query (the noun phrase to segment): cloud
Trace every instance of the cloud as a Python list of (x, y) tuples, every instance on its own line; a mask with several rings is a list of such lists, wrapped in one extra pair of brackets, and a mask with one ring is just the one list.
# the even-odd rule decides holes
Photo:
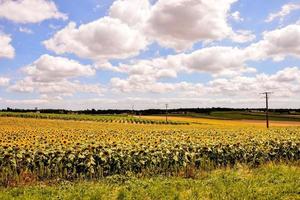
[(232, 4), (238, 0), (205, 0), (201, 1), (195, 0), (158, 0), (151, 9), (150, 17), (147, 23), (146, 32), (159, 42), (162, 46), (172, 48), (181, 51), (191, 48), (195, 42), (204, 41), (221, 40), (230, 37), (233, 31), (229, 24), (227, 22), (228, 13)]
[(280, 21), (283, 21), (284, 17), (288, 15), (293, 11), (298, 10), (300, 9), (300, 5), (299, 3), (297, 4), (293, 3), (290, 3), (283, 5), (280, 11), (276, 13), (271, 13), (267, 18), (265, 21), (266, 22), (271, 22), (278, 18), (279, 18)]
[(275, 96), (293, 96), (297, 93), (300, 94), (300, 86), (299, 88), (300, 80), (300, 67), (288, 67), (279, 71), (274, 74), (269, 75), (263, 74), (258, 74), (252, 77), (238, 76), (230, 79), (226, 79), (222, 78), (213, 80), (208, 83), (209, 88), (208, 90), (213, 94), (226, 96), (224, 95), (231, 95), (235, 96), (246, 97), (250, 95), (256, 95), (261, 92), (268, 91), (273, 91)]
[(42, 95), (52, 94), (48, 96), (71, 96), (77, 92), (90, 93), (101, 94), (103, 90), (99, 84), (83, 84), (78, 81), (73, 79), (78, 77), (82, 77), (95, 75), (95, 70), (92, 66), (88, 65), (83, 65), (76, 61), (61, 57), (54, 57), (46, 54), (42, 56), (31, 64), (23, 67), (21, 71), (25, 74), (25, 77), (9, 87), (9, 91), (19, 92), (32, 93), (36, 92)]
[(193, 92), (194, 88), (198, 88), (196, 93), (200, 94), (200, 91), (205, 91), (201, 84), (193, 85), (185, 82), (175, 83), (168, 83), (160, 81), (164, 78), (176, 78), (181, 73), (194, 73), (196, 72), (207, 73), (214, 77), (234, 77), (246, 73), (251, 73), (256, 72), (256, 70), (246, 65), (247, 58), (243, 49), (227, 47), (214, 46), (216, 47), (209, 47), (197, 50), (191, 53), (183, 53), (175, 55), (171, 55), (164, 58), (157, 58), (150, 60), (139, 60), (126, 64), (120, 64), (116, 67), (114, 67), (115, 71), (128, 74), (128, 78), (112, 78), (110, 83), (111, 83), (112, 88), (125, 93), (134, 91), (162, 93), (175, 91), (179, 89), (190, 90), (190, 94)]
[(9, 91), (15, 92), (30, 93), (37, 93), (41, 95), (45, 95), (55, 97), (69, 96), (73, 96), (76, 93), (88, 93), (101, 95), (103, 91), (102, 87), (98, 84), (83, 84), (77, 81), (62, 80), (57, 82), (38, 82), (31, 79), (31, 77), (27, 77), (22, 80), (18, 81), (13, 85), (9, 87)]
[(3, 18), (12, 21), (16, 23), (23, 23), (21, 24), (30, 23), (36, 23), (41, 22), (48, 19), (60, 19), (65, 20), (68, 18), (67, 15), (59, 12), (54, 2), (50, 0), (13, 0), (15, 1), (9, 0), (1, 0), (0, 3), (0, 18)]
[(136, 75), (132, 75), (127, 78), (128, 79), (112, 78), (110, 82), (112, 90), (116, 92), (121, 91), (119, 92), (128, 93), (134, 92), (143, 93), (169, 93), (177, 90), (181, 90), (189, 85), (185, 82), (175, 83), (166, 83), (157, 81), (151, 77), (142, 76)]
[(259, 91), (259, 89), (256, 83), (256, 78), (254, 77), (247, 77), (237, 76), (230, 79), (222, 78), (218, 78), (213, 80), (208, 83), (209, 91), (211, 95), (221, 95), (226, 96), (230, 95), (234, 96), (241, 95), (247, 93), (247, 94)]
[(259, 60), (269, 58), (271, 58), (276, 61), (281, 61), (287, 56), (292, 56), (300, 58), (300, 24), (292, 24), (280, 29), (269, 31), (263, 33), (263, 39), (258, 42), (253, 44), (246, 48), (246, 52), (247, 52), (249, 57), (254, 60)]
[(231, 13), (231, 17), (237, 22), (241, 22), (245, 20), (240, 16), (240, 12), (238, 11), (234, 11), (236, 12)]
[[(273, 91), (274, 102), (282, 102), (283, 97), (288, 97), (294, 105), (300, 105), (295, 99), (300, 99), (300, 67), (289, 67), (271, 74), (258, 73), (251, 67), (258, 61), (265, 59), (271, 59), (278, 61), (290, 55), (300, 59), (300, 23), (264, 32), (261, 39), (252, 44), (235, 46), (235, 43), (242, 43), (249, 42), (255, 39), (254, 31), (235, 29), (230, 23), (242, 22), (244, 17), (239, 11), (231, 9), (236, 0), (115, 0), (107, 11), (107, 16), (82, 24), (71, 22), (66, 25), (54, 26), (52, 20), (47, 27), (56, 31), (49, 39), (43, 42), (44, 46), (58, 55), (42, 55), (31, 63), (21, 68), (22, 78), (12, 78), (0, 77), (0, 86), (5, 86), (6, 91), (18, 96), (20, 92), (29, 93), (24, 95), (32, 99), (22, 100), (0, 100), (6, 104), (26, 106), (33, 105), (68, 108), (85, 108), (89, 106), (97, 108), (125, 108), (134, 103), (143, 108), (160, 107), (162, 102), (170, 102), (171, 106), (185, 107), (214, 106), (253, 106), (265, 101), (259, 97), (259, 93), (268, 90)], [(0, 10), (6, 5), (16, 5), (23, 4), (22, 9), (15, 7), (11, 15), (0, 12), (0, 18), (8, 19), (17, 23), (34, 23), (49, 19), (67, 19), (66, 15), (60, 12), (53, 0), (25, 1), (6, 1), (0, 0)], [(10, 35), (1, 34), (0, 39), (0, 57), (15, 57)], [(102, 74), (106, 77), (112, 78), (105, 85), (97, 84), (96, 69), (106, 69), (117, 73)], [(52, 6), (52, 14), (45, 12), (37, 6), (26, 7), (24, 2), (42, 2)], [(86, 64), (67, 58), (69, 54), (88, 59), (96, 65)], [(27, 25), (21, 24), (17, 25), (20, 32), (31, 33)], [(286, 11), (272, 18), (282, 20), (290, 11)], [(149, 58), (155, 51), (159, 54)], [(282, 105), (289, 105), (286, 100)], [(200, 41), (204, 47), (199, 48)], [(160, 46), (173, 49), (164, 49)]]
[(0, 32), (0, 58), (13, 58), (15, 55), (15, 50), (10, 43), (11, 43), (11, 37), (8, 35), (6, 35)]
[(0, 77), (0, 87), (3, 86), (7, 86), (9, 84), (10, 80), (9, 78), (5, 77)]
[(252, 41), (257, 37), (250, 31), (246, 30), (237, 30), (237, 31), (232, 33), (231, 39), (235, 42), (240, 43), (244, 43)]
[(7, 105), (7, 107), (12, 106), (18, 106), (18, 107), (20, 106), (24, 108), (28, 109), (28, 106), (32, 106), (36, 107), (38, 105), (45, 105), (49, 103), (49, 101), (45, 99), (27, 99), (19, 100), (21, 99), (16, 100), (10, 99), (5, 99), (1, 100), (0, 98), (1, 103)]
[[(266, 90), (274, 92), (271, 96), (270, 107), (296, 107), (300, 104), (296, 101), (300, 96), (300, 67), (287, 67), (273, 74), (259, 74), (250, 77), (244, 76), (237, 76), (229, 78), (224, 77), (214, 79), (205, 84), (182, 82), (173, 83), (157, 82), (150, 78), (144, 77), (131, 77), (127, 80), (123, 80), (119, 78), (114, 78), (111, 82), (111, 86), (110, 91), (113, 91), (113, 99), (108, 97), (98, 98), (82, 99), (62, 98), (80, 90), (92, 90), (96, 89), (90, 86), (86, 88), (81, 84), (72, 83), (70, 87), (70, 82), (53, 83), (38, 83), (43, 85), (36, 85), (37, 83), (33, 83), (34, 91), (38, 91), (41, 95), (39, 99), (25, 100), (1, 100), (2, 105), (9, 106), (13, 105), (26, 107), (33, 105), (67, 108), (70, 109), (102, 108), (126, 108), (130, 105), (134, 104), (136, 108), (140, 109), (149, 108), (160, 108), (164, 106), (164, 103), (169, 103), (170, 107), (210, 107), (214, 106), (235, 107), (260, 107), (264, 106), (264, 101), (261, 97), (260, 93)], [(20, 85), (25, 86), (29, 80), (25, 80)]]
[(49, 24), (49, 28), (53, 30), (56, 30), (60, 28), (60, 26), (52, 24)]
[(116, 71), (126, 73), (130, 75), (138, 75), (150, 77), (154, 77), (156, 79), (167, 77), (171, 78), (175, 78), (178, 72), (183, 72), (188, 73), (197, 72), (208, 73), (214, 76), (230, 76), (248, 72), (256, 72), (253, 68), (248, 67), (245, 63), (247, 58), (243, 49), (236, 48), (230, 47), (215, 46), (200, 49), (192, 52), (193, 53), (182, 53), (174, 55), (170, 55), (164, 58), (157, 58), (149, 60), (140, 60), (134, 61), (128, 64), (121, 64), (114, 68)]
[(109, 15), (110, 17), (118, 19), (127, 24), (131, 26), (138, 26), (143, 25), (148, 18), (150, 13), (150, 4), (148, 0), (115, 0), (109, 10)]
[(213, 75), (234, 75), (243, 73), (248, 72), (255, 72), (255, 70), (246, 66), (244, 62), (247, 60), (242, 49), (230, 47), (225, 47), (217, 46), (215, 47), (211, 47), (198, 50), (190, 54), (186, 54), (185, 58), (183, 59), (183, 63), (186, 68), (194, 71), (211, 73)]
[(55, 57), (45, 54), (31, 64), (22, 69), (28, 77), (29, 76), (33, 78), (31, 79), (41, 82), (59, 81), (64, 79), (82, 76), (91, 76), (95, 74), (95, 69), (91, 68), (93, 67), (89, 65), (83, 65), (76, 61), (61, 57)]
[(89, 23), (78, 26), (73, 22), (58, 32), (51, 38), (43, 42), (46, 48), (53, 51), (58, 54), (71, 53), (83, 58), (91, 59), (101, 65), (113, 59), (124, 59), (136, 56), (142, 51), (146, 49), (148, 45), (156, 41), (162, 46), (172, 48), (178, 51), (184, 51), (191, 48), (196, 42), (206, 42), (228, 38), (240, 43), (247, 42), (252, 40), (256, 37), (249, 31), (242, 30), (234, 32), (231, 27), (227, 22), (231, 5), (238, 0), (216, 0), (212, 1), (206, 0), (202, 1), (194, 0), (160, 0), (151, 5), (148, 0), (118, 0), (113, 2), (109, 10), (109, 15)]
[(295, 81), (300, 83), (300, 69), (297, 67), (287, 67), (289, 68), (284, 68), (284, 69), (279, 71), (274, 75), (270, 76), (271, 79), (280, 83), (283, 83), (290, 82), (290, 83)]
[(32, 30), (25, 27), (19, 27), (19, 31), (23, 33), (29, 34), (33, 34), (33, 31)]
[(145, 37), (137, 30), (130, 27), (118, 19), (107, 17), (105, 17), (98, 20), (82, 25), (77, 28), (74, 22), (69, 23), (65, 28), (59, 31), (50, 39), (43, 42), (46, 48), (53, 51), (58, 54), (71, 53), (83, 58), (88, 58), (98, 62), (103, 62), (110, 59), (120, 59), (138, 55), (141, 50), (145, 49), (148, 43)]
[[(291, 97), (300, 95), (300, 67), (288, 67), (271, 74), (257, 74), (254, 76), (249, 77), (247, 76), (237, 76), (229, 78), (218, 78), (214, 79), (203, 85), (205, 92), (206, 97), (214, 98), (215, 97), (222, 98), (224, 99), (230, 97), (233, 99), (241, 99), (254, 98), (259, 96), (259, 93), (266, 91), (270, 91), (274, 92), (272, 96), (281, 97)], [(203, 97), (204, 94), (199, 93), (195, 93), (194, 97), (198, 96)]]
[[(163, 82), (144, 76), (138, 76), (136, 75), (130, 76), (126, 79), (114, 78), (111, 81), (111, 91), (117, 92), (114, 94), (123, 96), (126, 92), (127, 97), (131, 95), (135, 97), (144, 97), (141, 101), (153, 108), (155, 106), (155, 102), (169, 102), (174, 105), (176, 105), (180, 102), (180, 107), (188, 107), (192, 105), (188, 102), (199, 100), (198, 106), (217, 106), (250, 107), (254, 107), (258, 106), (261, 98), (259, 93), (266, 91), (272, 91), (272, 105), (276, 104), (282, 106), (287, 104), (285, 98), (300, 98), (300, 67), (287, 67), (273, 74), (257, 74), (250, 77), (246, 76), (224, 77), (216, 78), (203, 84), (199, 83), (179, 82), (171, 83)], [(200, 101), (206, 99), (205, 103)]]
[[(168, 103), (170, 109), (175, 108), (181, 108), (214, 107), (218, 106), (223, 107), (246, 108), (251, 108), (264, 107), (265, 102), (263, 98), (257, 94), (250, 97), (242, 99), (238, 97), (237, 98), (227, 97), (220, 98), (198, 97), (195, 96), (191, 97), (188, 96), (184, 97), (158, 97), (154, 99), (150, 97), (137, 97), (133, 95), (128, 97), (121, 96), (117, 99), (105, 98), (77, 99), (52, 100), (42, 99), (30, 99), (22, 100), (4, 99), (0, 100), (1, 104), (3, 108), (8, 107), (12, 107), (23, 108), (25, 109), (38, 107), (39, 108), (55, 108), (79, 110), (80, 109), (105, 109), (109, 108), (114, 109), (130, 109), (133, 104), (135, 109), (148, 109), (150, 108), (165, 109), (165, 103)], [(300, 105), (298, 99), (288, 99), (285, 97), (276, 97), (271, 94), (270, 103), (271, 108), (280, 108), (287, 107), (286, 104), (290, 108), (298, 108)]]

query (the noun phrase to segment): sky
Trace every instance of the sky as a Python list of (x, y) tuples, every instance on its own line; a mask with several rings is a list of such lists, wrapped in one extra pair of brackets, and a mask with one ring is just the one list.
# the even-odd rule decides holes
[(251, 108), (264, 106), (263, 92), (272, 92), (270, 99), (270, 108), (300, 108), (300, 0), (294, 0), (154, 0), (71, 0), (0, 0), (0, 108), (22, 108), (89, 109), (130, 109), (163, 108), (167, 102), (170, 108), (203, 107), (220, 107)]

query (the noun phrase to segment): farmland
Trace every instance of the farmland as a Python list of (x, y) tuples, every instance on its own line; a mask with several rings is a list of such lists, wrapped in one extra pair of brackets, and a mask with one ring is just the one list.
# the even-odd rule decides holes
[[(169, 118), (169, 123), (165, 124), (162, 117), (142, 117), (137, 119), (147, 123), (139, 123), (124, 116), (114, 117), (108, 116), (107, 119), (123, 119), (121, 120), (89, 120), (89, 116), (80, 116), (81, 121), (75, 118), (66, 119), (54, 117), (12, 116), (0, 116), (0, 183), (2, 187), (13, 187), (23, 185), (34, 185), (38, 183), (46, 183), (66, 181), (74, 183), (89, 181), (97, 181), (99, 186), (105, 188), (106, 181), (117, 176), (120, 180), (127, 179), (138, 178), (139, 184), (147, 183), (149, 178), (153, 177), (155, 182), (164, 177), (166, 182), (171, 181), (173, 176), (179, 182), (185, 182), (185, 178), (202, 179), (209, 181), (208, 177), (202, 178), (203, 172), (212, 177), (216, 170), (221, 170), (224, 174), (223, 169), (232, 170), (239, 166), (251, 170), (263, 171), (265, 165), (281, 166), (282, 168), (293, 167), (295, 173), (299, 170), (300, 150), (300, 127), (294, 126), (273, 127), (268, 130), (259, 125), (251, 125), (247, 122), (229, 121), (210, 119), (180, 118), (180, 117)], [(293, 179), (292, 188), (297, 186)], [(102, 115), (100, 119), (106, 119)], [(290, 176), (289, 173), (282, 176)], [(81, 187), (75, 185), (71, 187)]]
[[(245, 111), (212, 111), (208, 113), (198, 113), (188, 112), (185, 114), (172, 114), (172, 116), (182, 117), (203, 118), (211, 119), (230, 120), (265, 120), (265, 114), (264, 112), (252, 111), (247, 111), (243, 110)], [(300, 122), (300, 114), (296, 112), (292, 114), (291, 114), (287, 112), (283, 112), (273, 111), (274, 112), (269, 112), (269, 116), (270, 120), (275, 121), (291, 121)]]
[(182, 122), (170, 121), (168, 122), (162, 119), (162, 120), (141, 119), (140, 117), (136, 117), (125, 115), (88, 115), (66, 114), (51, 114), (29, 113), (22, 113), (4, 112), (0, 112), (0, 116), (5, 117), (15, 117), (26, 118), (47, 119), (53, 119), (70, 120), (83, 121), (87, 121), (108, 122), (123, 123), (144, 124), (175, 124), (173, 125), (180, 124), (185, 124), (188, 122)]

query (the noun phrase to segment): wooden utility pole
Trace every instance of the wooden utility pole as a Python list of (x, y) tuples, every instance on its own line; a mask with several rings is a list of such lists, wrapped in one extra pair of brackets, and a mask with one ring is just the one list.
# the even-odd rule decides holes
[(269, 94), (272, 94), (272, 92), (265, 92), (260, 94), (266, 95), (265, 96), (266, 104), (266, 112), (265, 110), (266, 116), (266, 127), (269, 128), (269, 101), (268, 103), (269, 98)]
[(168, 122), (168, 104), (165, 104), (166, 108), (166, 122)]
[(132, 105), (132, 116), (134, 116), (134, 105)]

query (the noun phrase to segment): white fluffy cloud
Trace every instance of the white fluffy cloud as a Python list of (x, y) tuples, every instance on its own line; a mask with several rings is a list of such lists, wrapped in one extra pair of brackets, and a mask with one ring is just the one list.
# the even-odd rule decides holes
[(150, 4), (148, 0), (116, 0), (112, 5), (109, 10), (109, 14), (112, 18), (116, 18), (121, 20), (123, 22), (131, 26), (139, 26), (143, 25), (148, 18), (150, 13)]
[(197, 42), (220, 40), (227, 38), (231, 39), (235, 42), (244, 43), (252, 40), (256, 37), (249, 31), (244, 30), (235, 32), (227, 22), (231, 5), (238, 0), (205, 0), (201, 1), (195, 0), (158, 0), (152, 5), (146, 0), (116, 0), (109, 9), (109, 15), (89, 23), (78, 26), (73, 22), (58, 32), (51, 38), (43, 43), (46, 48), (53, 51), (58, 54), (71, 53), (83, 58), (88, 58), (93, 60), (100, 64), (107, 63), (107, 61), (114, 59), (123, 59), (132, 57), (137, 55), (143, 50), (145, 50), (150, 43), (156, 41), (163, 46), (172, 48), (178, 51), (186, 50), (190, 48)]
[(73, 53), (80, 57), (91, 59), (98, 62), (102, 62), (111, 59), (118, 59), (130, 57), (136, 55), (148, 45), (147, 40), (139, 31), (129, 27), (118, 19), (107, 17), (105, 17), (87, 24), (83, 24), (77, 28), (74, 22), (69, 23), (69, 25), (55, 34), (54, 37), (44, 42), (44, 44), (48, 49), (52, 50), (58, 54), (69, 53)]
[[(141, 106), (154, 107), (153, 103), (161, 101), (173, 103), (177, 101), (183, 102), (182, 106), (195, 106), (250, 105), (254, 105), (259, 99), (259, 93), (268, 90), (274, 91), (277, 97), (300, 97), (300, 67), (291, 67), (283, 69), (273, 74), (255, 74), (256, 70), (249, 65), (248, 61), (256, 61), (270, 58), (277, 61), (289, 56), (300, 58), (300, 24), (295, 24), (269, 31), (264, 32), (261, 40), (246, 47), (240, 48), (233, 46), (213, 46), (219, 44), (212, 42), (228, 39), (234, 42), (243, 43), (255, 40), (255, 35), (250, 30), (234, 30), (229, 23), (234, 21), (243, 22), (240, 12), (229, 10), (237, 0), (158, 0), (154, 1), (142, 0), (115, 0), (109, 9), (106, 16), (91, 22), (79, 25), (72, 21), (63, 28), (51, 27), (58, 30), (54, 35), (43, 43), (46, 48), (58, 54), (72, 54), (96, 62), (98, 68), (105, 68), (116, 72), (123, 73), (121, 77), (114, 77), (104, 86), (92, 83), (88, 80), (83, 78), (92, 76), (96, 74), (96, 67), (89, 65), (84, 65), (74, 60), (57, 56), (43, 55), (29, 65), (22, 67), (23, 79), (13, 80), (0, 76), (0, 86), (8, 86), (8, 91), (30, 93), (34, 95), (40, 95), (38, 99), (32, 99), (32, 104), (51, 105), (59, 101), (61, 105), (68, 106), (66, 102), (72, 102), (78, 106), (90, 104), (105, 105), (105, 107), (133, 104), (131, 102), (139, 102)], [(14, 1), (0, 0), (0, 17), (20, 23), (33, 23), (52, 18), (61, 19), (66, 19), (66, 15), (59, 12), (53, 0), (20, 0)], [(171, 48), (180, 53), (169, 55), (162, 53), (163, 57), (159, 57), (140, 60), (134, 57), (145, 51), (150, 44), (155, 42), (164, 47)], [(12, 58), (14, 54), (10, 36), (2, 34), (0, 38), (0, 57)], [(282, 19), (292, 11), (297, 9), (293, 4), (289, 4), (276, 14), (271, 14), (268, 20)], [(88, 93), (94, 96), (107, 95), (102, 99), (88, 99), (77, 101), (82, 95), (69, 98), (79, 93)], [(3, 7), (10, 8), (11, 5), (22, 6), (21, 12), (8, 15), (4, 12)], [(194, 80), (196, 73), (204, 73), (210, 81)], [(114, 66), (109, 62), (115, 59), (127, 59)], [(204, 47), (197, 49), (192, 48), (197, 42), (203, 42)], [(23, 24), (18, 31), (31, 33)], [(16, 105), (17, 101), (6, 99), (6, 103)], [(29, 7), (40, 11), (30, 11), (32, 16), (27, 16)], [(193, 81), (183, 79), (193, 73)], [(31, 100), (19, 101), (30, 106)], [(39, 8), (39, 3), (46, 3), (46, 7)], [(30, 7), (28, 2), (36, 2), (35, 6)]]
[[(187, 88), (191, 87), (191, 84), (187, 83), (188, 82), (170, 83), (160, 82), (155, 79), (151, 77), (142, 76), (138, 75), (132, 75), (127, 78), (128, 79), (112, 78), (110, 82), (112, 90), (116, 92), (121, 91), (119, 92), (128, 93), (134, 92), (143, 93), (169, 93), (174, 92), (180, 90), (187, 90)], [(203, 86), (199, 83), (197, 86), (193, 85), (193, 89)]]
[(4, 18), (12, 21), (18, 23), (37, 23), (43, 21), (47, 19), (61, 19), (66, 20), (68, 16), (64, 14), (59, 12), (54, 2), (50, 0), (0, 0), (0, 18)]
[(23, 73), (24, 71), (27, 76), (33, 77), (31, 78), (36, 81), (43, 82), (60, 81), (65, 79), (70, 78), (81, 76), (91, 76), (95, 74), (95, 70), (92, 66), (88, 65), (83, 65), (76, 61), (61, 57), (55, 57), (45, 54), (31, 64), (23, 68)]
[(13, 58), (15, 54), (15, 50), (14, 49), (10, 43), (11, 43), (11, 37), (7, 35), (3, 34), (0, 31), (0, 58)]
[(115, 71), (126, 73), (130, 75), (138, 75), (152, 77), (156, 79), (167, 77), (175, 78), (180, 71), (185, 72), (201, 72), (208, 73), (214, 76), (227, 75), (235, 75), (247, 72), (256, 72), (253, 68), (248, 67), (245, 63), (247, 58), (243, 49), (228, 47), (214, 46), (216, 47), (209, 47), (197, 50), (191, 53), (182, 53), (180, 54), (167, 56), (166, 58), (157, 58), (150, 60), (140, 60), (133, 62), (129, 64), (121, 64), (115, 68)]
[(279, 71), (274, 74), (269, 75), (263, 74), (258, 74), (252, 77), (239, 76), (229, 79), (217, 79), (213, 80), (208, 83), (209, 90), (212, 94), (221, 95), (225, 95), (244, 96), (244, 97), (253, 95), (257, 95), (261, 92), (268, 91), (273, 91), (275, 96), (294, 96), (296, 92), (296, 94), (300, 94), (300, 67), (288, 67)]
[(128, 64), (121, 64), (115, 68), (115, 71), (127, 73), (128, 77), (124, 79), (118, 78), (111, 78), (111, 84), (114, 89), (124, 92), (138, 91), (163, 93), (168, 91), (169, 92), (175, 91), (179, 89), (190, 90), (193, 92), (194, 88), (198, 88), (197, 91), (198, 95), (200, 90), (204, 91), (201, 83), (196, 86), (185, 82), (175, 83), (171, 83), (159, 82), (163, 78), (176, 78), (181, 73), (189, 73), (202, 72), (211, 74), (214, 77), (230, 77), (237, 76), (244, 73), (252, 73), (256, 71), (255, 69), (249, 67), (244, 63), (247, 59), (243, 50), (238, 48), (215, 46), (217, 47), (210, 47), (198, 50), (189, 54), (181, 53), (183, 54), (172, 55), (165, 58), (158, 58), (150, 60), (141, 60)]
[(299, 82), (300, 84), (300, 68), (296, 67), (289, 67), (284, 69), (280, 71), (279, 71), (275, 74), (269, 77), (274, 81), (276, 81), (280, 83), (293, 82)]
[(271, 22), (278, 18), (281, 20), (279, 21), (283, 21), (284, 17), (288, 15), (293, 11), (298, 10), (300, 9), (300, 3), (297, 4), (293, 3), (290, 3), (283, 5), (280, 11), (276, 13), (271, 13), (265, 21), (267, 22)]
[(90, 108), (126, 108), (130, 105), (135, 104), (136, 108), (159, 108), (163, 107), (164, 103), (169, 103), (171, 107), (209, 107), (213, 106), (248, 107), (257, 107), (264, 106), (264, 101), (261, 97), (260, 93), (266, 91), (273, 91), (270, 102), (272, 107), (285, 107), (289, 104), (291, 108), (300, 104), (296, 100), (300, 95), (300, 67), (287, 67), (273, 74), (259, 74), (250, 77), (242, 76), (238, 76), (231, 78), (219, 78), (212, 80), (205, 84), (181, 82), (177, 83), (169, 83), (159, 82), (147, 77), (132, 76), (127, 80), (123, 80), (115, 77), (111, 82), (114, 99), (108, 97), (76, 100), (72, 99), (64, 99), (60, 98), (79, 91), (92, 91), (100, 88), (89, 86), (78, 83), (65, 82), (53, 83), (41, 83), (33, 82), (29, 79), (19, 83), (20, 86), (31, 86), (33, 92), (37, 92), (41, 94), (41, 98), (30, 101), (2, 100), (2, 105), (30, 106), (31, 104), (37, 106), (50, 105), (53, 107), (59, 107), (73, 109), (86, 109), (87, 105)]
[(18, 108), (22, 107), (23, 108), (28, 109), (28, 107), (36, 108), (34, 107), (38, 106), (45, 105), (49, 103), (49, 101), (45, 99), (29, 99), (19, 100), (21, 99), (16, 100), (8, 99), (0, 99), (0, 101), (2, 105), (6, 105), (6, 107), (17, 106)]
[(200, 1), (196, 0), (158, 0), (152, 8), (146, 32), (156, 39), (161, 45), (175, 49), (179, 51), (190, 48), (196, 41), (219, 40), (230, 37), (234, 31), (227, 22), (228, 13), (232, 4), (238, 0), (204, 0)]
[(216, 75), (225, 75), (238, 74), (246, 72), (255, 72), (255, 70), (246, 66), (244, 63), (247, 59), (244, 54), (244, 51), (238, 48), (228, 47), (221, 47), (215, 46), (217, 47), (211, 47), (198, 50), (190, 54), (185, 54), (185, 58), (183, 60), (183, 65), (188, 69), (195, 71), (203, 72), (207, 72)]
[(252, 41), (257, 37), (250, 31), (248, 30), (237, 30), (237, 31), (232, 33), (231, 38), (234, 42), (240, 43), (244, 43)]
[(245, 20), (240, 16), (240, 12), (238, 11), (234, 11), (236, 12), (231, 13), (231, 16), (235, 21), (240, 22)]
[(85, 84), (81, 83), (78, 81), (74, 81), (64, 80), (56, 82), (38, 82), (33, 80), (29, 77), (27, 77), (22, 80), (18, 81), (13, 85), (9, 87), (9, 90), (15, 92), (31, 93), (35, 92), (43, 96), (47, 95), (47, 96), (60, 98), (64, 96), (71, 96), (75, 94), (76, 93), (89, 93), (101, 95), (103, 91), (103, 90), (99, 84)]
[(174, 91), (180, 87), (180, 84), (168, 83), (163, 83), (158, 81), (154, 78), (152, 77), (148, 77), (144, 75), (131, 75), (124, 79), (116, 77), (115, 77), (110, 80), (110, 83), (111, 91), (117, 92), (119, 91), (125, 93), (137, 92), (142, 93), (163, 93), (170, 92)]
[(70, 96), (78, 92), (101, 94), (103, 90), (99, 84), (83, 84), (76, 80), (72, 80), (75, 78), (85, 76), (91, 76), (95, 74), (95, 70), (92, 66), (88, 65), (83, 65), (76, 61), (65, 58), (59, 57), (55, 57), (48, 55), (43, 55), (31, 64), (22, 68), (22, 71), (25, 75), (24, 79), (18, 81), (14, 84), (9, 87), (9, 91), (20, 92), (24, 92), (31, 93), (35, 92), (42, 95), (57, 96)]
[[(198, 99), (201, 98), (206, 98), (207, 102), (202, 106), (215, 105), (208, 102), (221, 104), (225, 106), (232, 105), (235, 107), (241, 105), (249, 107), (257, 105), (257, 103), (260, 99), (260, 93), (266, 91), (270, 91), (274, 92), (273, 97), (278, 104), (281, 98), (296, 98), (300, 97), (300, 67), (287, 67), (273, 74), (268, 75), (266, 74), (257, 74), (254, 76), (249, 77), (245, 76), (238, 76), (227, 78), (226, 77), (213, 79), (207, 83), (190, 83), (186, 82), (168, 83), (162, 82), (143, 76), (134, 75), (130, 76), (126, 79), (114, 78), (111, 81), (111, 86), (113, 91), (123, 94), (139, 96), (139, 95), (144, 94), (150, 98), (154, 92), (161, 95), (165, 98), (165, 102), (172, 102), (172, 97), (179, 99), (184, 98), (186, 99), (182, 102), (186, 107), (188, 102), (194, 98)], [(220, 102), (214, 102), (214, 99), (218, 99)], [(157, 98), (154, 99), (159, 101)]]
[(273, 31), (264, 32), (262, 40), (249, 46), (246, 50), (248, 54), (249, 58), (256, 59), (256, 60), (268, 58), (272, 58), (273, 60), (278, 61), (283, 60), (287, 56), (294, 56), (300, 58), (300, 24), (292, 24), (280, 29), (272, 30)]
[(0, 77), (0, 86), (7, 86), (9, 84), (10, 80), (9, 78), (5, 77)]

